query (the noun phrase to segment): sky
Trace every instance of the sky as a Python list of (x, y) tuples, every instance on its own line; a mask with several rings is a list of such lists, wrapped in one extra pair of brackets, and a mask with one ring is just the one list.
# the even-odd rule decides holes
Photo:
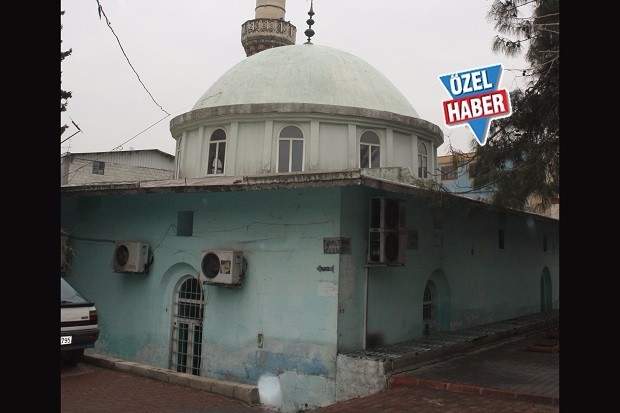
[[(206, 90), (233, 66), (246, 58), (241, 41), (241, 24), (255, 18), (256, 0), (61, 0), (61, 51), (73, 50), (61, 63), (61, 88), (72, 93), (65, 112), (61, 112), (61, 124), (70, 126), (61, 137), (61, 153), (102, 152), (139, 149), (156, 149), (174, 155), (176, 142), (169, 131), (171, 119), (190, 110)], [(448, 154), (450, 146), (463, 151), (472, 150), (473, 132), (466, 126), (446, 127), (441, 102), (452, 99), (438, 78), (443, 75), (498, 64), (502, 64), (503, 72), (499, 87), (510, 91), (526, 84), (521, 72), (527, 65), (523, 56), (512, 58), (491, 51), (492, 40), (497, 33), (486, 14), (493, 0), (395, 0), (383, 1), (361, 0), (313, 0), (314, 19), (312, 43), (336, 48), (357, 56), (382, 72), (407, 98), (421, 118), (440, 127), (444, 133), (444, 144), (438, 148), (438, 155)], [(286, 19), (297, 27), (296, 45), (305, 43), (310, 0), (286, 0)], [(100, 4), (104, 14), (98, 14)]]

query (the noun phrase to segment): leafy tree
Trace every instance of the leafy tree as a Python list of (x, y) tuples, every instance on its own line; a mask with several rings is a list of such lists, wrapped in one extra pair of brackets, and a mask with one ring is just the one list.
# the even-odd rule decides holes
[[(68, 99), (72, 97), (72, 92), (63, 90), (61, 85), (60, 95), (61, 99), (61, 106), (60, 111), (62, 112), (66, 111), (66, 108), (68, 103)], [(61, 55), (60, 60), (61, 62), (72, 53), (72, 48), (63, 52), (61, 49)], [(62, 135), (68, 127), (68, 125), (61, 125), (61, 131), (60, 135)], [(61, 11), (61, 17), (64, 15), (65, 11)], [(62, 23), (61, 25), (61, 31), (62, 29)], [(61, 83), (62, 85), (62, 78)], [(62, 38), (61, 41), (62, 44)], [(61, 73), (62, 76), (62, 70)]]
[[(472, 146), (476, 146), (473, 169), (474, 174), (473, 189), (494, 188), (492, 202), (498, 206), (542, 212), (549, 207), (553, 198), (559, 197), (559, 148), (560, 144), (559, 123), (559, 0), (494, 0), (487, 17), (490, 21), (495, 20), (495, 30), (508, 37), (495, 36), (491, 50), (511, 56), (519, 55), (527, 47), (525, 57), (530, 66), (521, 73), (529, 79), (525, 90), (517, 89), (510, 92), (512, 109), (512, 116), (492, 121), (486, 144), (482, 147), (472, 140)], [(522, 10), (529, 7), (532, 15), (526, 18), (522, 17)]]

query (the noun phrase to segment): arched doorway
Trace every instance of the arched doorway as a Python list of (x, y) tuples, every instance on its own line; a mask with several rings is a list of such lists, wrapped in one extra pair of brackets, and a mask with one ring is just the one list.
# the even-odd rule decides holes
[(170, 365), (171, 370), (188, 373), (199, 376), (201, 364), (202, 333), (204, 305), (203, 290), (198, 279), (192, 276), (187, 276), (179, 281), (174, 291), (173, 302)]
[(451, 297), (449, 283), (447, 277), (441, 269), (435, 269), (427, 281), (424, 288), (422, 310), (422, 336), (428, 336), (438, 331), (450, 331), (451, 325)]
[(540, 308), (542, 312), (552, 309), (552, 289), (550, 273), (547, 267), (545, 267), (542, 274), (540, 278)]

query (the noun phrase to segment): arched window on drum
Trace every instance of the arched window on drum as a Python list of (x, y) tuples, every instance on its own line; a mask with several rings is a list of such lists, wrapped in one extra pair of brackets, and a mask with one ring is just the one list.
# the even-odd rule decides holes
[(286, 126), (280, 133), (278, 141), (278, 161), (277, 172), (290, 172), (303, 171), (303, 165), (304, 139), (302, 130), (295, 126)]
[(418, 142), (418, 178), (428, 178), (428, 151), (426, 145), (422, 142)]
[(360, 168), (373, 168), (380, 167), (380, 140), (377, 134), (372, 131), (364, 131), (360, 138)]
[(226, 145), (226, 132), (221, 128), (215, 130), (211, 135), (207, 157), (207, 166), (206, 170), (207, 175), (216, 174), (223, 174), (224, 172)]

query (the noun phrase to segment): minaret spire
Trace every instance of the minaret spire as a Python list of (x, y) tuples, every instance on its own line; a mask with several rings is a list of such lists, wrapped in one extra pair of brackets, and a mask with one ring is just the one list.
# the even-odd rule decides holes
[(289, 22), (284, 20), (285, 14), (285, 6), (286, 0), (256, 0), (255, 19), (246, 21), (242, 26), (241, 42), (248, 57), (259, 52), (270, 48), (295, 44), (296, 32), (296, 27)]
[(313, 15), (315, 14), (313, 10), (313, 0), (311, 0), (311, 5), (310, 9), (308, 13), (309, 17), (306, 22), (309, 26), (308, 29), (306, 29), (304, 33), (307, 37), (307, 42), (304, 44), (312, 44), (311, 39), (311, 38), (315, 33), (313, 29), (312, 28), (313, 23), (314, 25)]

